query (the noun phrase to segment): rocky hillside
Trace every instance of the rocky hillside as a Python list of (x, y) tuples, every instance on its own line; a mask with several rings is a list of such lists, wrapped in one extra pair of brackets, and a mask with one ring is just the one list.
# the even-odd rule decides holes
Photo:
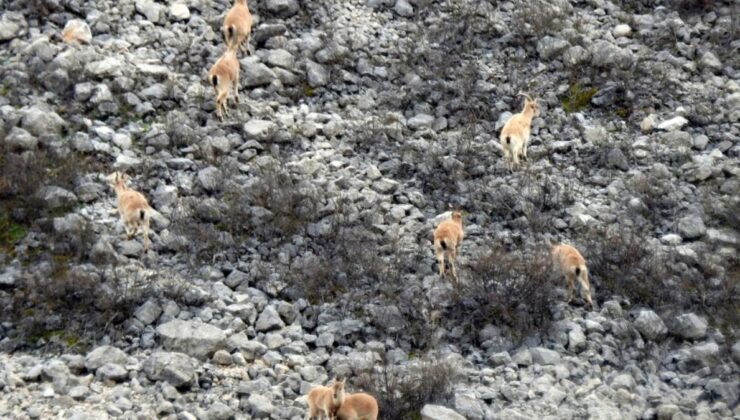
[[(253, 0), (252, 55), (241, 57), (241, 101), (223, 122), (215, 118), (214, 94), (205, 75), (224, 50), (220, 26), (230, 4), (224, 0), (0, 0), (0, 392), (0, 418), (303, 419), (306, 391), (335, 377), (348, 377), (348, 390), (375, 394), (383, 419), (730, 418), (740, 417), (740, 342), (738, 338), (740, 286), (740, 5), (718, 0), (313, 0)], [(141, 237), (127, 240), (105, 174), (125, 170), (155, 209), (151, 250), (143, 252)], [(566, 302), (566, 284), (553, 273), (543, 244), (547, 238), (577, 245), (587, 260), (597, 308)], [(497, 136), (505, 121), (522, 107), (521, 91), (538, 98), (542, 113), (533, 122), (528, 162), (516, 173), (507, 171)], [(459, 258), (460, 288), (438, 276), (430, 234), (451, 206), (464, 209), (465, 240)], [(78, 28), (81, 42), (66, 43), (61, 34), (67, 24)]]

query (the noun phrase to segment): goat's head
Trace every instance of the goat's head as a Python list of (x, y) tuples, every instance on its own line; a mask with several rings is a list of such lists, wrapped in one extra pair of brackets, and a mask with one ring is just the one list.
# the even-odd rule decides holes
[(335, 379), (331, 387), (332, 391), (332, 398), (335, 404), (340, 404), (344, 401), (345, 393), (345, 379), (341, 380)]
[(524, 111), (530, 110), (534, 116), (540, 115), (540, 109), (538, 104), (537, 99), (533, 99), (529, 94), (523, 93), (519, 93), (519, 96), (523, 96), (525, 98)]
[(111, 186), (116, 187), (121, 186), (125, 186), (129, 179), (128, 175), (119, 171), (116, 171), (106, 177), (106, 181), (107, 180)]

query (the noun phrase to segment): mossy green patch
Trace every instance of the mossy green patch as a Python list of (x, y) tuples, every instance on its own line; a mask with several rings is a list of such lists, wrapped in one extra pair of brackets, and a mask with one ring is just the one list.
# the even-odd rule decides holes
[(12, 252), (14, 243), (15, 244), (26, 236), (27, 232), (26, 228), (21, 225), (15, 223), (5, 216), (0, 216), (0, 251), (8, 253)]
[(577, 112), (589, 106), (592, 97), (597, 93), (598, 89), (594, 87), (589, 88), (585, 88), (578, 83), (576, 83), (569, 88), (564, 99), (562, 101), (562, 105), (564, 110), (569, 113)]

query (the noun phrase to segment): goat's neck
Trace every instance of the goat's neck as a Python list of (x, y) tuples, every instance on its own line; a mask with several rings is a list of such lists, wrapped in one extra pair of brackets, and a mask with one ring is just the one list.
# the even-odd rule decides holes
[(527, 106), (525, 106), (525, 107), (521, 113), (525, 120), (529, 121), (531, 123), (532, 120), (534, 115), (534, 110), (531, 108)]
[(241, 4), (245, 6), (247, 6), (247, 0), (234, 0), (234, 5)]
[(128, 188), (125, 184), (121, 183), (117, 183), (114, 188), (116, 192), (119, 196), (124, 192), (128, 190)]

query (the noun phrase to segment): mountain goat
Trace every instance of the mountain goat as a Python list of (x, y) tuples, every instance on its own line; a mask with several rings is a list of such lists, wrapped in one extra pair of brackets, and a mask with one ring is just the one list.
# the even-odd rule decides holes
[(228, 113), (227, 107), (228, 103), (229, 89), (233, 87), (234, 91), (235, 102), (239, 103), (239, 63), (236, 56), (236, 49), (230, 46), (227, 50), (211, 68), (209, 72), (208, 79), (211, 84), (214, 88), (216, 95), (216, 113), (221, 121)]
[(453, 280), (457, 284), (458, 279), (455, 261), (458, 252), (462, 244), (464, 233), (462, 223), (462, 213), (459, 211), (454, 211), (451, 218), (440, 223), (436, 228), (434, 232), (434, 247), (435, 255), (439, 263), (439, 270), (440, 276), (445, 276), (445, 254), (450, 262)]
[(225, 17), (222, 29), (227, 47), (236, 50), (237, 48), (241, 51), (250, 54), (249, 45), (253, 20), (247, 4), (247, 0), (235, 0), (234, 4)]
[(591, 296), (590, 286), (587, 266), (584, 258), (576, 248), (570, 245), (562, 244), (554, 245), (548, 242), (550, 253), (555, 270), (566, 277), (568, 285), (569, 295), (568, 302), (572, 301), (575, 291), (575, 281), (576, 277), (581, 285), (581, 291), (582, 295), (593, 309), (594, 307)]
[(317, 417), (320, 419), (325, 416), (330, 420), (334, 419), (339, 408), (343, 403), (345, 399), (345, 395), (344, 388), (345, 384), (344, 380), (340, 381), (335, 379), (332, 385), (328, 387), (320, 386), (313, 388), (309, 393), (307, 398), (309, 409), (306, 416), (306, 420), (311, 420)]
[(117, 203), (118, 211), (124, 224), (128, 239), (132, 239), (136, 234), (140, 226), (143, 232), (143, 239), (144, 251), (147, 251), (149, 247), (149, 233), (151, 213), (152, 210), (148, 203), (147, 199), (139, 192), (127, 187), (128, 176), (120, 172), (116, 171), (108, 176), (106, 179), (113, 187), (117, 195)]
[(500, 134), (500, 140), (507, 166), (510, 171), (519, 165), (520, 158), (527, 161), (527, 146), (529, 141), (532, 121), (533, 117), (539, 115), (539, 106), (536, 99), (532, 99), (528, 94), (520, 93), (519, 95), (525, 97), (525, 103), (522, 112), (511, 116), (504, 126)]
[(379, 411), (376, 399), (371, 395), (364, 393), (353, 393), (345, 396), (344, 401), (337, 412), (337, 420), (377, 420)]

